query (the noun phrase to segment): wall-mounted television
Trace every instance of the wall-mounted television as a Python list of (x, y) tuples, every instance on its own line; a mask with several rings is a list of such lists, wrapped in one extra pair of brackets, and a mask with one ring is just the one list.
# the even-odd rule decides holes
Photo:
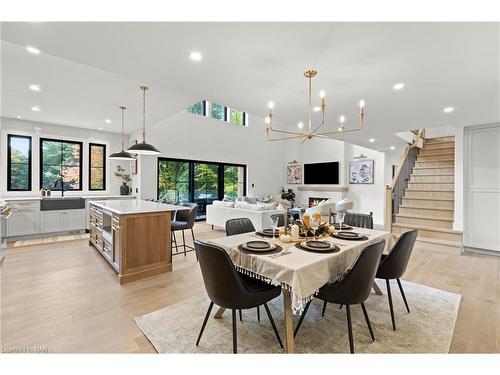
[(304, 184), (339, 184), (339, 162), (325, 162), (321, 163), (314, 163), (304, 164)]

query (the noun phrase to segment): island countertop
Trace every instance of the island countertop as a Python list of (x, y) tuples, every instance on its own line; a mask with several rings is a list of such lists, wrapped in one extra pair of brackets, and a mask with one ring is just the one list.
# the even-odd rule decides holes
[(93, 201), (88, 202), (93, 205), (120, 215), (144, 213), (171, 212), (182, 210), (189, 210), (189, 208), (184, 206), (174, 205), (141, 200), (136, 199), (126, 200)]

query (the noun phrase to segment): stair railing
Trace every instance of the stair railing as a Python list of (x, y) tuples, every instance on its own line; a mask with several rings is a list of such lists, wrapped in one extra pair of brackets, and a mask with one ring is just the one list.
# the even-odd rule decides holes
[(390, 232), (392, 231), (392, 225), (395, 221), (405, 190), (407, 188), (409, 180), (417, 158), (418, 150), (423, 144), (424, 130), (420, 129), (417, 133), (413, 141), (413, 143), (408, 145), (400, 159), (391, 184), (386, 186), (385, 203), (385, 229)]

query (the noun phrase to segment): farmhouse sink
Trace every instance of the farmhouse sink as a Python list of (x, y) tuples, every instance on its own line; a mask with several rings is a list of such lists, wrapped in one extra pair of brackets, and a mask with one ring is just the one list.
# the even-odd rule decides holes
[(41, 211), (60, 210), (83, 209), (85, 208), (85, 200), (80, 197), (52, 197), (48, 198), (44, 198), (41, 200), (40, 207)]

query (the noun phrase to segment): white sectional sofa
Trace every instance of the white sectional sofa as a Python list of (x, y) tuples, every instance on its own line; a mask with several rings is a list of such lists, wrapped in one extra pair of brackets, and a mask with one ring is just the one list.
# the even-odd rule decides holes
[(236, 202), (214, 201), (212, 205), (207, 205), (206, 210), (206, 223), (215, 226), (225, 228), (225, 224), (227, 220), (235, 218), (247, 218), (251, 220), (256, 230), (262, 230), (262, 229), (271, 227), (271, 215), (275, 214), (284, 213), (284, 210), (280, 210), (276, 209), (274, 204), (270, 203), (258, 203)]

